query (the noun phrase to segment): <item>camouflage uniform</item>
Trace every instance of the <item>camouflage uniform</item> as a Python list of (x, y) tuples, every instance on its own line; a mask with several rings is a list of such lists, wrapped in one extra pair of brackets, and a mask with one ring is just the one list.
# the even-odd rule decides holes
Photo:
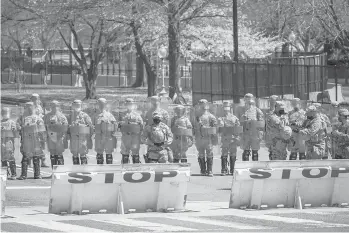
[(244, 129), (243, 132), (241, 147), (244, 151), (242, 157), (243, 161), (249, 161), (250, 151), (252, 149), (252, 161), (258, 161), (258, 151), (260, 148), (260, 143), (264, 133), (260, 131), (265, 125), (263, 112), (255, 106), (255, 101), (249, 96), (253, 94), (245, 94), (245, 103), (246, 105), (244, 109), (244, 113), (241, 117), (240, 121)]
[(317, 109), (319, 113), (320, 117), (322, 121), (325, 125), (325, 142), (326, 146), (324, 158), (322, 159), (327, 159), (330, 155), (331, 157), (332, 147), (331, 138), (332, 126), (331, 122), (329, 118), (324, 112), (324, 108), (321, 108), (321, 104), (319, 103), (315, 103), (314, 105)]
[(19, 179), (23, 180), (27, 178), (28, 158), (33, 158), (34, 172), (34, 179), (41, 179), (40, 170), (40, 157), (43, 157), (45, 146), (45, 141), (47, 136), (43, 119), (39, 116), (35, 114), (34, 105), (32, 102), (27, 102), (26, 107), (29, 113), (24, 115), (18, 119), (18, 124), (22, 125), (20, 133), (21, 137), (21, 145), (20, 150), (23, 156), (22, 161), (22, 173)]
[(51, 166), (56, 165), (64, 165), (64, 159), (63, 154), (64, 150), (68, 148), (67, 136), (68, 126), (68, 122), (66, 116), (60, 111), (59, 106), (59, 102), (55, 100), (50, 104), (52, 111), (45, 115), (44, 120), (48, 136), (47, 143), (48, 149), (50, 153)]
[(133, 99), (129, 98), (126, 101), (127, 111), (126, 115), (122, 117), (121, 122), (119, 123), (121, 130), (122, 134), (121, 141), (121, 145), (122, 163), (124, 164), (129, 163), (129, 157), (130, 151), (132, 154), (132, 162), (135, 164), (140, 163), (140, 159), (139, 155), (141, 140), (141, 135), (143, 128), (143, 120), (140, 114), (136, 110), (136, 106)]
[(152, 119), (153, 113), (157, 112), (161, 117), (161, 122), (165, 124), (168, 124), (169, 119), (169, 115), (168, 112), (161, 108), (160, 107), (160, 99), (158, 96), (154, 96), (150, 98), (151, 104), (151, 109), (149, 109), (145, 116), (145, 117), (144, 121), (146, 125), (152, 125), (153, 123), (153, 117)]
[[(268, 148), (269, 154), (269, 158), (271, 161), (271, 150), (272, 136), (269, 131), (269, 127), (266, 121), (265, 132), (265, 143), (267, 148)], [(274, 114), (276, 101), (277, 101), (278, 97), (277, 95), (272, 95), (271, 97), (270, 95), (269, 110), (266, 115), (266, 118)]]
[[(31, 97), (31, 101), (33, 102), (34, 106), (34, 108), (35, 114), (42, 118), (44, 117), (44, 111), (41, 105), (42, 104), (40, 100), (40, 96), (38, 94), (34, 93)], [(49, 167), (46, 163), (46, 158), (44, 153), (40, 158), (41, 162), (41, 167)], [(31, 158), (30, 158), (28, 163), (31, 164)]]
[[(91, 136), (93, 131), (93, 125), (90, 117), (84, 112), (81, 109), (82, 102), (79, 100), (75, 100), (72, 106), (74, 110), (68, 118), (69, 126), (68, 134), (70, 139), (70, 150), (73, 156), (73, 165), (79, 165), (81, 160), (81, 165), (87, 164), (87, 158), (86, 156), (88, 152), (88, 140)], [(80, 162), (79, 159), (79, 154), (80, 156)]]
[(165, 124), (161, 122), (162, 116), (158, 112), (154, 112), (153, 115), (154, 123), (146, 126), (142, 134), (141, 140), (144, 144), (148, 145), (147, 155), (145, 157), (145, 161), (148, 163), (161, 163), (172, 162), (173, 158), (172, 157), (172, 153), (169, 147), (173, 140), (173, 135), (169, 127)]
[(333, 148), (333, 154), (332, 154), (334, 159), (349, 159), (349, 135), (348, 137), (349, 131), (348, 121), (349, 111), (346, 109), (341, 109), (338, 113), (339, 123), (335, 125), (334, 126), (332, 134), (333, 145), (332, 150)]
[(313, 159), (322, 159), (325, 154), (326, 145), (325, 140), (326, 132), (326, 126), (318, 112), (316, 107), (312, 105), (308, 107), (306, 114), (308, 119), (304, 122), (303, 129), (299, 131), (300, 135), (306, 140), (305, 145), (306, 143), (306, 156), (308, 160)]
[(172, 150), (174, 155), (174, 163), (178, 163), (179, 161), (183, 163), (187, 163), (187, 157), (186, 153), (189, 148), (193, 145), (193, 139), (192, 130), (193, 128), (191, 123), (185, 112), (186, 110), (184, 106), (180, 105), (179, 105), (174, 108), (176, 115), (171, 121), (171, 128), (174, 135), (174, 139), (172, 144), (171, 145)]
[(221, 147), (222, 151), (221, 158), (221, 174), (224, 175), (228, 174), (228, 170), (227, 166), (228, 160), (229, 155), (230, 169), (230, 173), (233, 175), (236, 158), (237, 148), (239, 144), (240, 139), (239, 134), (242, 133), (242, 128), (240, 125), (239, 119), (231, 113), (230, 102), (224, 102), (223, 104), (224, 116), (219, 118), (218, 121), (219, 130), (221, 137), (221, 143), (222, 143)]
[(286, 160), (287, 156), (287, 147), (291, 142), (290, 138), (292, 133), (292, 129), (287, 126), (289, 125), (287, 115), (285, 111), (285, 105), (281, 101), (277, 101), (275, 109), (274, 114), (273, 114), (267, 118), (267, 124), (269, 128), (270, 135), (272, 136), (271, 141), (271, 160)]
[[(207, 100), (203, 99), (198, 102), (201, 108), (201, 112), (199, 116), (197, 116), (195, 124), (195, 141), (196, 147), (199, 153), (198, 160), (200, 167), (202, 175), (206, 175), (213, 176), (212, 170), (213, 162), (213, 146), (217, 144), (218, 141), (216, 129), (218, 123), (216, 117), (208, 111), (209, 107)], [(205, 161), (205, 157), (207, 157), (207, 161)], [(207, 165), (207, 170), (205, 169)]]
[(14, 121), (10, 119), (10, 109), (8, 108), (3, 108), (1, 113), (2, 117), (1, 124), (1, 158), (2, 166), (5, 167), (9, 166), (10, 171), (11, 175), (8, 179), (12, 180), (16, 179), (16, 166), (14, 152), (15, 151), (14, 140), (18, 135), (18, 131), (20, 130), (20, 126)]
[(294, 142), (289, 146), (290, 153), (291, 152), (289, 160), (297, 160), (297, 155), (299, 152), (299, 159), (302, 160), (306, 159), (305, 152), (305, 142), (301, 136), (299, 135), (299, 131), (303, 124), (306, 119), (306, 114), (304, 110), (300, 108), (300, 99), (298, 98), (294, 98), (292, 102), (292, 103), (294, 109), (289, 113), (289, 120), (290, 126), (293, 131), (291, 140)]

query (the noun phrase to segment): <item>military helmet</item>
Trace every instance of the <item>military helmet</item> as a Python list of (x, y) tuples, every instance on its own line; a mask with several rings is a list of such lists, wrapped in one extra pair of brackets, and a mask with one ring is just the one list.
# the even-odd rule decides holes
[(60, 104), (60, 102), (56, 100), (52, 100), (54, 101), (51, 101), (50, 105), (53, 106), (59, 106)]
[(245, 94), (244, 98), (254, 98), (253, 94), (249, 93)]
[(3, 115), (9, 113), (10, 112), (10, 108), (8, 107), (3, 107), (1, 110), (1, 114)]
[(155, 119), (161, 119), (161, 114), (158, 112), (156, 111), (152, 114), (152, 118)]

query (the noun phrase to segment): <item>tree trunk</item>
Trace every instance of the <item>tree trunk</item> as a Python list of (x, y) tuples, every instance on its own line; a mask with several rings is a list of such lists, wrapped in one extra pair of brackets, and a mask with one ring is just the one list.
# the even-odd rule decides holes
[(97, 99), (96, 89), (97, 79), (97, 74), (96, 69), (91, 70), (93, 71), (89, 70), (88, 70), (87, 74), (85, 73), (83, 74), (85, 86), (86, 91), (86, 95), (84, 99), (84, 100), (93, 99)]
[(180, 33), (179, 20), (173, 15), (176, 11), (176, 4), (174, 3), (169, 3), (168, 12), (169, 10), (168, 19), (168, 35), (169, 47), (168, 51), (169, 69), (169, 86), (173, 88), (169, 88), (169, 97), (172, 99), (174, 95), (176, 90), (178, 91), (179, 89), (179, 85), (178, 81), (180, 78), (179, 66), (180, 52)]
[(144, 64), (142, 60), (138, 54), (137, 52), (136, 63), (136, 80), (132, 87), (141, 87), (144, 83)]
[(131, 86), (132, 85), (133, 69), (133, 63), (132, 58), (133, 54), (130, 50), (126, 55), (127, 62), (126, 65), (126, 71), (125, 71), (127, 78), (127, 86)]

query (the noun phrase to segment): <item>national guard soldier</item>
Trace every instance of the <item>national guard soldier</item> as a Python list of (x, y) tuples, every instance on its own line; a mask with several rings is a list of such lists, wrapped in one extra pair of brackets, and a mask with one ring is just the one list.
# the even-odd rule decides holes
[(64, 159), (63, 154), (64, 150), (68, 148), (67, 134), (68, 128), (68, 122), (66, 117), (60, 110), (60, 104), (57, 100), (53, 100), (50, 105), (52, 111), (45, 115), (44, 120), (47, 132), (48, 137), (47, 142), (48, 149), (50, 153), (51, 166), (58, 165), (64, 165)]
[(337, 140), (336, 134), (333, 134), (333, 132), (338, 131), (341, 127), (342, 128), (343, 121), (345, 120), (344, 114), (347, 112), (349, 112), (347, 109), (343, 108), (342, 108), (338, 110), (337, 115), (336, 117), (333, 117), (332, 122), (333, 127), (333, 131), (331, 134), (332, 140), (332, 158), (335, 159), (339, 153), (337, 146), (337, 142), (339, 138)]
[[(272, 136), (269, 131), (269, 128), (266, 121), (265, 132), (266, 132), (265, 137), (265, 142), (267, 149), (268, 147), (269, 155), (269, 159), (271, 160), (271, 143)], [(274, 114), (275, 110), (275, 105), (278, 98), (278, 96), (276, 95), (272, 95), (271, 97), (270, 95), (269, 108), (269, 109), (266, 115), (266, 118)]]
[(95, 131), (95, 151), (97, 152), (96, 159), (98, 164), (104, 164), (104, 159), (103, 154), (105, 150), (106, 153), (106, 164), (113, 164), (113, 156), (112, 154), (117, 145), (117, 140), (115, 136), (117, 128), (117, 122), (114, 116), (107, 109), (107, 102), (105, 98), (98, 98), (99, 110), (97, 116), (96, 114)]
[(325, 105), (322, 107), (320, 103), (314, 103), (314, 105), (317, 109), (319, 113), (321, 119), (325, 125), (325, 139), (326, 147), (325, 152), (324, 159), (326, 159), (330, 156), (331, 156), (332, 149), (331, 146), (331, 137), (330, 137), (332, 130), (332, 126), (331, 122), (329, 118), (326, 114), (326, 111), (324, 107)]
[(126, 105), (127, 111), (126, 115), (122, 117), (121, 121), (119, 124), (122, 135), (121, 140), (121, 148), (120, 148), (122, 156), (122, 163), (125, 164), (129, 163), (129, 156), (131, 151), (132, 157), (132, 164), (140, 163), (140, 159), (139, 155), (141, 140), (141, 135), (143, 128), (143, 120), (140, 114), (136, 110), (136, 106), (135, 101), (131, 98), (126, 98)]
[(165, 123), (161, 122), (163, 118), (160, 112), (153, 112), (153, 124), (146, 126), (142, 134), (142, 138), (141, 139), (144, 144), (148, 145), (147, 153), (144, 157), (146, 163), (164, 163), (173, 161), (172, 153), (169, 147), (173, 140), (173, 135), (169, 127)]
[(310, 105), (307, 109), (306, 113), (307, 119), (304, 124), (302, 129), (298, 132), (304, 137), (306, 146), (306, 156), (308, 160), (313, 159), (320, 159), (324, 158), (326, 146), (325, 139), (326, 124), (322, 120), (317, 110), (316, 106)]
[(335, 125), (332, 133), (333, 147), (333, 158), (336, 159), (349, 159), (349, 142), (348, 138), (349, 130), (349, 121), (348, 123), (349, 111), (346, 109), (340, 109), (338, 112), (339, 123)]
[[(218, 124), (217, 120), (215, 116), (209, 112), (209, 105), (207, 100), (202, 99), (199, 101), (200, 111), (199, 116), (197, 116), (195, 124), (195, 141), (196, 147), (199, 153), (198, 160), (201, 172), (201, 175), (207, 175), (211, 177), (213, 176), (212, 170), (213, 164), (213, 146), (217, 144), (218, 140), (217, 135), (217, 128)], [(205, 161), (206, 156), (207, 160)]]
[(269, 130), (271, 138), (271, 160), (286, 160), (287, 156), (287, 147), (291, 141), (290, 139), (292, 134), (292, 129), (287, 125), (289, 125), (286, 111), (286, 107), (284, 103), (280, 101), (276, 101), (274, 114), (270, 115), (267, 119), (267, 125), (269, 126)]
[(7, 179), (14, 180), (15, 180), (17, 175), (16, 172), (16, 166), (14, 153), (15, 149), (14, 143), (14, 139), (19, 137), (18, 131), (20, 130), (20, 126), (14, 121), (10, 119), (10, 108), (6, 107), (1, 110), (1, 117), (2, 115), (1, 124), (1, 158), (2, 166), (5, 167), (9, 167), (11, 174), (11, 176)]
[[(74, 100), (72, 107), (73, 111), (69, 117), (68, 116), (69, 128), (68, 133), (70, 141), (70, 150), (73, 156), (73, 165), (79, 165), (81, 160), (81, 164), (83, 165), (87, 164), (87, 158), (86, 156), (88, 152), (88, 147), (87, 142), (93, 131), (93, 125), (91, 119), (88, 114), (82, 111), (82, 100)], [(80, 160), (78, 159), (80, 154)]]
[(151, 108), (148, 111), (145, 116), (145, 120), (144, 121), (146, 125), (152, 125), (153, 123), (153, 119), (152, 117), (154, 112), (158, 112), (160, 114), (161, 118), (161, 122), (165, 124), (168, 124), (169, 116), (168, 112), (160, 107), (160, 98), (157, 96), (152, 96), (150, 99), (151, 104)]
[(23, 156), (22, 161), (22, 175), (17, 179), (24, 180), (27, 178), (28, 158), (33, 158), (34, 172), (34, 179), (41, 179), (40, 168), (40, 157), (43, 157), (45, 147), (45, 143), (47, 135), (46, 136), (46, 131), (43, 119), (35, 113), (34, 105), (33, 102), (27, 102), (25, 105), (27, 113), (18, 119), (18, 124), (22, 125), (20, 133), (21, 137), (21, 152)]
[(190, 120), (186, 114), (186, 110), (184, 106), (180, 105), (176, 105), (174, 109), (175, 115), (173, 119), (171, 121), (171, 127), (174, 138), (173, 142), (171, 145), (172, 150), (174, 155), (174, 163), (187, 163), (187, 157), (186, 153), (189, 148), (193, 145), (193, 136), (192, 132), (193, 128), (191, 123)]
[(306, 115), (305, 111), (301, 108), (300, 103), (300, 99), (298, 98), (294, 98), (291, 103), (293, 108), (293, 109), (289, 114), (289, 120), (290, 126), (293, 132), (292, 135), (292, 139), (293, 143), (289, 147), (290, 152), (291, 152), (289, 160), (297, 160), (297, 155), (299, 152), (299, 160), (302, 160), (306, 159), (305, 152), (305, 142), (303, 138), (299, 135), (299, 131), (301, 128), (306, 119)]
[(265, 125), (263, 112), (255, 106), (255, 102), (252, 94), (245, 94), (245, 106), (243, 115), (241, 117), (240, 121), (244, 129), (243, 132), (241, 147), (244, 151), (242, 157), (242, 161), (249, 161), (250, 151), (252, 148), (252, 161), (258, 161), (258, 151), (260, 148), (260, 143), (262, 139), (263, 133), (260, 131), (264, 129)]
[(221, 143), (222, 143), (221, 147), (222, 151), (221, 158), (221, 172), (222, 176), (227, 175), (228, 173), (228, 166), (227, 168), (228, 160), (229, 155), (230, 170), (230, 174), (232, 174), (233, 176), (235, 164), (237, 151), (237, 147), (239, 146), (240, 137), (238, 136), (244, 131), (240, 125), (239, 119), (231, 113), (231, 108), (229, 102), (225, 101), (223, 104), (223, 109), (224, 115), (218, 119), (219, 132), (221, 136)]
[[(41, 105), (42, 104), (40, 100), (40, 96), (36, 93), (32, 94), (32, 95), (30, 99), (32, 103), (33, 101), (34, 107), (35, 114), (36, 114), (43, 119), (44, 115), (44, 111)], [(44, 154), (40, 157), (41, 163), (41, 167), (49, 167), (46, 163), (46, 158)], [(29, 164), (31, 164), (31, 157), (29, 160)]]

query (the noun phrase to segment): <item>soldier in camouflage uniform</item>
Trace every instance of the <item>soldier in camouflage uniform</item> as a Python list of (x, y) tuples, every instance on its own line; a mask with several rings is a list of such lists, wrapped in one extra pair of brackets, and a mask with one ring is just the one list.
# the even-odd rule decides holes
[[(213, 147), (217, 142), (217, 130), (216, 128), (218, 124), (217, 120), (215, 116), (209, 112), (209, 105), (207, 100), (203, 99), (199, 101), (200, 111), (201, 109), (199, 116), (197, 116), (195, 124), (195, 141), (196, 147), (199, 153), (198, 160), (200, 167), (201, 175), (207, 175), (212, 177), (213, 175), (212, 171), (213, 163)], [(204, 160), (207, 156), (207, 161)]]
[(305, 142), (303, 138), (299, 135), (299, 130), (302, 126), (306, 119), (306, 115), (305, 111), (301, 108), (300, 103), (300, 99), (295, 97), (292, 101), (292, 105), (293, 109), (289, 114), (289, 120), (290, 126), (293, 132), (292, 134), (292, 138), (293, 144), (290, 145), (289, 149), (291, 153), (289, 159), (292, 160), (297, 160), (297, 155), (299, 152), (299, 160), (303, 160), (306, 159), (305, 152)]
[(331, 156), (332, 148), (331, 138), (332, 126), (331, 122), (329, 118), (326, 114), (326, 112), (328, 112), (324, 107), (325, 105), (323, 106), (322, 107), (320, 103), (314, 103), (314, 105), (317, 109), (319, 113), (320, 117), (325, 125), (326, 125), (325, 132), (325, 141), (326, 145), (325, 154), (323, 159), (328, 159), (329, 156)]
[(96, 159), (98, 164), (104, 164), (104, 159), (103, 154), (105, 150), (106, 156), (106, 164), (113, 164), (113, 156), (112, 154), (116, 146), (117, 141), (115, 136), (117, 128), (117, 122), (115, 118), (107, 109), (107, 102), (105, 98), (98, 98), (99, 109), (99, 113), (96, 117), (95, 128), (95, 151), (97, 152)]
[(255, 102), (252, 94), (245, 94), (245, 106), (243, 114), (241, 117), (240, 121), (244, 129), (242, 140), (241, 147), (244, 151), (242, 157), (242, 161), (249, 161), (250, 151), (252, 148), (252, 161), (258, 161), (258, 151), (260, 148), (260, 143), (263, 136), (263, 132), (261, 132), (261, 129), (264, 129), (265, 125), (263, 112), (255, 106)]
[(42, 118), (35, 113), (35, 111), (33, 102), (29, 102), (25, 104), (27, 113), (18, 119), (18, 124), (21, 125), (21, 129), (20, 133), (21, 137), (21, 147), (20, 149), (23, 156), (22, 161), (22, 175), (17, 179), (23, 180), (27, 178), (28, 158), (33, 158), (34, 172), (34, 179), (41, 179), (40, 170), (40, 157), (43, 157), (45, 146), (45, 142), (47, 137), (44, 122)]
[[(39, 117), (43, 118), (44, 116), (44, 111), (41, 104), (42, 104), (40, 100), (40, 96), (38, 94), (34, 93), (34, 95), (33, 93), (30, 99), (32, 103), (33, 101), (35, 112)], [(41, 167), (49, 167), (46, 163), (46, 158), (44, 154), (41, 158), (40, 156), (41, 163)], [(31, 163), (31, 159), (29, 159), (29, 167)]]
[(331, 133), (333, 142), (333, 153), (332, 155), (334, 159), (349, 159), (349, 139), (348, 141), (349, 127), (348, 123), (349, 111), (346, 109), (340, 109), (338, 112), (338, 122), (335, 126), (334, 124), (333, 132)]
[(186, 153), (189, 148), (193, 145), (193, 137), (192, 130), (193, 128), (191, 123), (189, 119), (186, 114), (186, 110), (184, 106), (180, 105), (178, 105), (174, 108), (175, 116), (172, 118), (171, 123), (171, 127), (174, 138), (173, 142), (171, 145), (172, 150), (174, 155), (174, 163), (179, 163), (179, 161), (182, 163), (187, 163), (187, 157)]
[(167, 111), (161, 108), (160, 107), (160, 98), (157, 96), (152, 96), (150, 99), (151, 104), (151, 108), (148, 111), (145, 116), (145, 120), (144, 121), (146, 125), (152, 125), (153, 123), (153, 119), (152, 117), (154, 112), (158, 112), (160, 114), (161, 118), (161, 122), (165, 124), (168, 124), (169, 119), (169, 115)]
[(64, 150), (68, 148), (67, 136), (68, 126), (68, 122), (66, 116), (61, 112), (59, 107), (60, 103), (54, 99), (50, 104), (51, 108), (51, 112), (45, 115), (44, 120), (48, 136), (47, 140), (47, 144), (50, 154), (51, 166), (58, 165), (64, 165), (64, 159), (63, 154)]
[(164, 163), (173, 161), (172, 154), (168, 152), (170, 151), (169, 145), (173, 142), (173, 135), (170, 129), (166, 124), (161, 122), (163, 116), (158, 112), (153, 112), (153, 124), (147, 125), (143, 131), (141, 139), (144, 144), (148, 145), (147, 156), (146, 154), (145, 159), (146, 163)]
[(228, 170), (227, 166), (228, 162), (228, 157), (229, 155), (230, 170), (230, 174), (234, 173), (235, 162), (236, 160), (237, 148), (239, 145), (240, 138), (238, 134), (242, 133), (242, 128), (240, 125), (239, 119), (231, 113), (231, 108), (229, 102), (223, 102), (223, 107), (224, 115), (218, 119), (219, 133), (220, 131), (222, 145), (221, 146), (222, 151), (221, 158), (221, 173), (224, 177), (224, 175), (228, 174)]
[(308, 119), (304, 123), (302, 129), (299, 131), (300, 135), (304, 137), (306, 146), (306, 156), (308, 160), (315, 159), (321, 159), (325, 156), (326, 144), (325, 140), (326, 132), (326, 125), (322, 119), (316, 107), (312, 105), (307, 108), (306, 114)]
[(141, 141), (141, 135), (143, 128), (143, 120), (140, 114), (136, 110), (136, 104), (132, 98), (128, 98), (126, 101), (127, 112), (125, 116), (123, 116), (119, 124), (122, 134), (121, 141), (121, 145), (122, 163), (125, 164), (129, 163), (129, 156), (131, 151), (132, 157), (132, 164), (140, 163), (140, 158), (139, 154)]
[(292, 128), (288, 127), (289, 123), (286, 111), (285, 112), (286, 107), (284, 103), (280, 101), (278, 101), (275, 106), (274, 114), (270, 115), (267, 119), (267, 124), (269, 128), (270, 135), (272, 136), (271, 141), (271, 150), (272, 154), (271, 156), (271, 160), (286, 160), (287, 156), (287, 147), (291, 142)]
[(2, 118), (1, 121), (1, 157), (2, 167), (9, 167), (11, 174), (11, 176), (7, 178), (11, 180), (17, 179), (16, 178), (17, 174), (16, 173), (16, 166), (14, 152), (15, 151), (14, 140), (18, 135), (18, 131), (20, 130), (20, 126), (14, 121), (10, 119), (10, 109), (6, 107), (2, 109), (1, 114)]
[[(271, 160), (271, 146), (272, 140), (271, 142), (272, 136), (269, 131), (269, 128), (266, 121), (265, 132), (265, 142), (267, 149), (268, 147), (269, 155), (269, 159)], [(266, 115), (266, 118), (274, 114), (275, 109), (275, 105), (278, 99), (278, 96), (276, 95), (272, 95), (271, 97), (270, 95), (269, 109)]]
[[(88, 148), (87, 141), (92, 134), (93, 130), (93, 126), (91, 118), (86, 113), (82, 111), (82, 102), (79, 100), (74, 100), (72, 105), (73, 111), (68, 118), (69, 126), (68, 134), (70, 141), (70, 150), (73, 156), (73, 165), (79, 165), (81, 160), (81, 164), (83, 165), (87, 164), (87, 158), (86, 156), (88, 152)], [(80, 160), (78, 159), (80, 154)]]

